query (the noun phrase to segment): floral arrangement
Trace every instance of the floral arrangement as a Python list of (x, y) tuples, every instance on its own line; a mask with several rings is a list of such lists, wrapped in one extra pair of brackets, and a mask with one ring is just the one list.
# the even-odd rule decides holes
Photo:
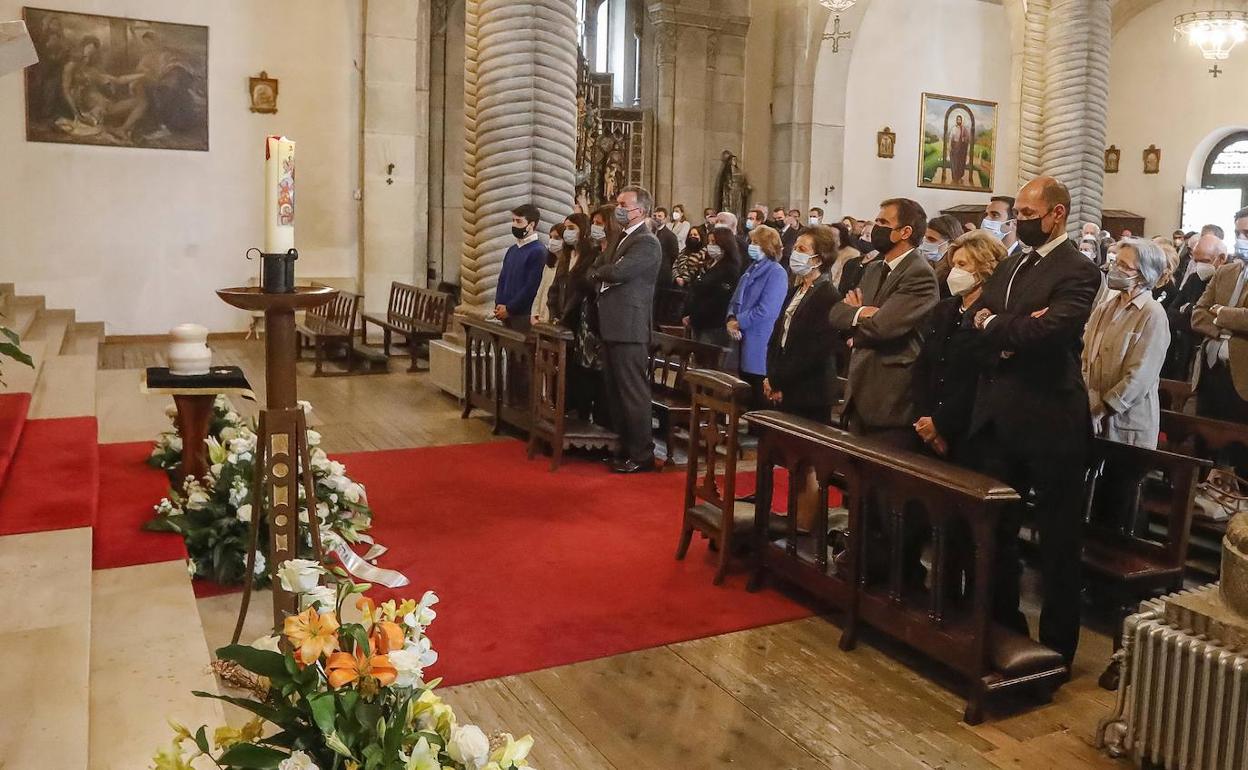
[[(503, 732), (489, 739), (479, 727), (459, 724), (452, 709), (433, 692), (438, 682), (424, 682), (424, 671), (438, 659), (425, 632), (436, 616), (437, 595), (427, 591), (420, 600), (388, 601), (380, 605), (363, 595), (370, 585), (354, 583), (342, 569), (326, 570), (315, 561), (290, 560), (277, 569), (282, 587), (299, 595), (302, 612), (286, 618), (281, 637), (266, 637), (250, 645), (232, 645), (217, 650), (217, 668), (227, 682), (248, 691), (250, 699), (197, 692), (198, 696), (222, 699), (257, 715), (242, 728), (216, 728), (210, 742), (206, 726), (193, 732), (174, 722), (174, 742), (156, 754), (154, 770), (192, 770), (192, 762), (205, 756), (219, 768), (238, 770), (533, 770), (526, 760), (534, 742), (528, 735), (518, 740)], [(343, 621), (342, 605), (353, 598), (360, 622)]]
[[(251, 494), (257, 436), (255, 427), (234, 410), (224, 396), (216, 398), (207, 441), (210, 467), (205, 478), (187, 478), (182, 488), (173, 490), (155, 506), (156, 517), (145, 525), (146, 530), (177, 532), (184, 537), (190, 559), (188, 569), (193, 577), (210, 579), (223, 585), (243, 582), (248, 542), (248, 530), (252, 513)], [(327, 550), (340, 539), (350, 544), (374, 542), (367, 533), (373, 519), (364, 487), (346, 476), (343, 464), (330, 460), (319, 446), (322, 437), (314, 430), (307, 431), (318, 521)], [(148, 461), (150, 465), (170, 471), (181, 461), (182, 440), (173, 429), (160, 435)], [(270, 579), (263, 553), (256, 553), (255, 586), (268, 586)], [(300, 486), (301, 521), (307, 522), (307, 506)], [(261, 519), (260, 543), (268, 542), (267, 523)], [(177, 416), (173, 407), (166, 411), (171, 421)]]

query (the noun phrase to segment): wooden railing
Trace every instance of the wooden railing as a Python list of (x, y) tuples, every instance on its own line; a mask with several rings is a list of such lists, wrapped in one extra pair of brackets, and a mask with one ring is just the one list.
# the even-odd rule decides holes
[[(982, 722), (984, 701), (989, 693), (1017, 687), (1053, 688), (1068, 673), (1059, 654), (991, 623), (996, 527), (1009, 506), (1021, 504), (1017, 492), (999, 481), (920, 454), (903, 451), (817, 423), (777, 412), (763, 411), (744, 416), (760, 431), (754, 536), (755, 588), (765, 574), (797, 584), (847, 614), (840, 647), (851, 650), (864, 622), (945, 664), (966, 678), (970, 690), (965, 715), (967, 723)], [(844, 552), (834, 557), (829, 551), (829, 506), (817, 505), (810, 535), (799, 534), (794, 513), (812, 472), (822, 501), (827, 502), (832, 487), (840, 489), (848, 515)], [(788, 531), (777, 541), (770, 535), (776, 467), (788, 470)], [(927, 589), (917, 571), (918, 547), (928, 532), (933, 553)]]
[(455, 321), (463, 328), (465, 336), (464, 383), (465, 388), (463, 417), (467, 418), (475, 407), (494, 416), (494, 434), (500, 433), (504, 423), (527, 433), (531, 422), (531, 372), (534, 346), (532, 336), (505, 328), (500, 324), (466, 316), (456, 316)]

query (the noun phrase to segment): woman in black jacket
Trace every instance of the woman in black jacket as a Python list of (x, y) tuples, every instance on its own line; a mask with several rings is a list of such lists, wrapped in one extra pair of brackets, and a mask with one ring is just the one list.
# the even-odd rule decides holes
[(712, 232), (705, 251), (711, 266), (690, 283), (682, 314), (682, 323), (690, 329), (695, 340), (732, 350), (733, 344), (726, 327), (727, 311), (741, 273), (741, 262), (737, 240), (730, 230), (716, 227)]
[(764, 397), (781, 410), (826, 424), (830, 421), (831, 408), (837, 397), (835, 355), (837, 336), (830, 324), (830, 310), (842, 297), (823, 270), (835, 263), (839, 246), (838, 236), (833, 228), (820, 225), (806, 229), (799, 237), (790, 258), (790, 268), (797, 282), (787, 295), (782, 312), (776, 320), (768, 346), (767, 377), (763, 382)]
[(951, 269), (945, 281), (952, 296), (940, 301), (932, 311), (916, 367), (914, 381), (914, 398), (920, 417), (914, 425), (916, 432), (929, 448), (939, 456), (956, 460), (964, 457), (965, 432), (971, 417), (981, 365), (973, 350), (972, 333), (962, 326), (964, 314), (980, 297), (983, 285), (1007, 253), (1002, 243), (982, 230), (976, 230), (955, 239), (948, 252)]

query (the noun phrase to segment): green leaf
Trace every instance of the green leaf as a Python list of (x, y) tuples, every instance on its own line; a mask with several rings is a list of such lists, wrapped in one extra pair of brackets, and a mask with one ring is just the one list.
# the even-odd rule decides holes
[(20, 335), (15, 331), (5, 326), (0, 326), (0, 332), (12, 342), (15, 344), (20, 344)]
[(0, 343), (0, 354), (8, 357), (33, 368), (33, 359), (15, 344), (7, 342)]
[(326, 735), (335, 732), (335, 697), (333, 693), (324, 692), (311, 695), (308, 700), (313, 718), (318, 728)]
[(293, 709), (286, 707), (273, 706), (248, 699), (221, 695), (199, 691), (193, 691), (193, 695), (198, 697), (215, 699), (230, 703), (248, 711), (274, 724), (286, 724), (298, 718), (297, 712)]
[(195, 742), (200, 751), (205, 754), (209, 754), (209, 745), (206, 733), (206, 726), (201, 726), (195, 736)]
[(262, 650), (246, 645), (228, 645), (217, 650), (217, 658), (237, 663), (249, 671), (269, 678), (273, 680), (283, 680), (288, 677), (286, 665), (287, 656), (267, 650)]
[(278, 750), (249, 743), (238, 743), (226, 750), (216, 761), (222, 765), (249, 770), (271, 770), (277, 768), (289, 755)]

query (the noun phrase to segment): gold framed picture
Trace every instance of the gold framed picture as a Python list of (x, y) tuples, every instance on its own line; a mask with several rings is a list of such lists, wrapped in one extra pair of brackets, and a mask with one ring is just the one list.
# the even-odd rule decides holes
[(275, 78), (270, 78), (265, 70), (257, 76), (249, 78), (250, 111), (254, 113), (269, 114), (277, 113), (277, 100), (279, 88), (279, 81)]
[(877, 157), (888, 159), (894, 158), (895, 150), (896, 134), (892, 131), (890, 127), (886, 126), (882, 131), (877, 132)]
[(1105, 151), (1104, 156), (1104, 169), (1107, 174), (1115, 174), (1119, 172), (1121, 155), (1121, 151), (1114, 145), (1110, 145)]
[(992, 192), (995, 164), (995, 147), (998, 122), (997, 103), (923, 92), (921, 108), (918, 187), (984, 192)]
[(1161, 150), (1154, 145), (1150, 144), (1148, 148), (1143, 151), (1143, 165), (1145, 174), (1158, 174), (1160, 166)]

